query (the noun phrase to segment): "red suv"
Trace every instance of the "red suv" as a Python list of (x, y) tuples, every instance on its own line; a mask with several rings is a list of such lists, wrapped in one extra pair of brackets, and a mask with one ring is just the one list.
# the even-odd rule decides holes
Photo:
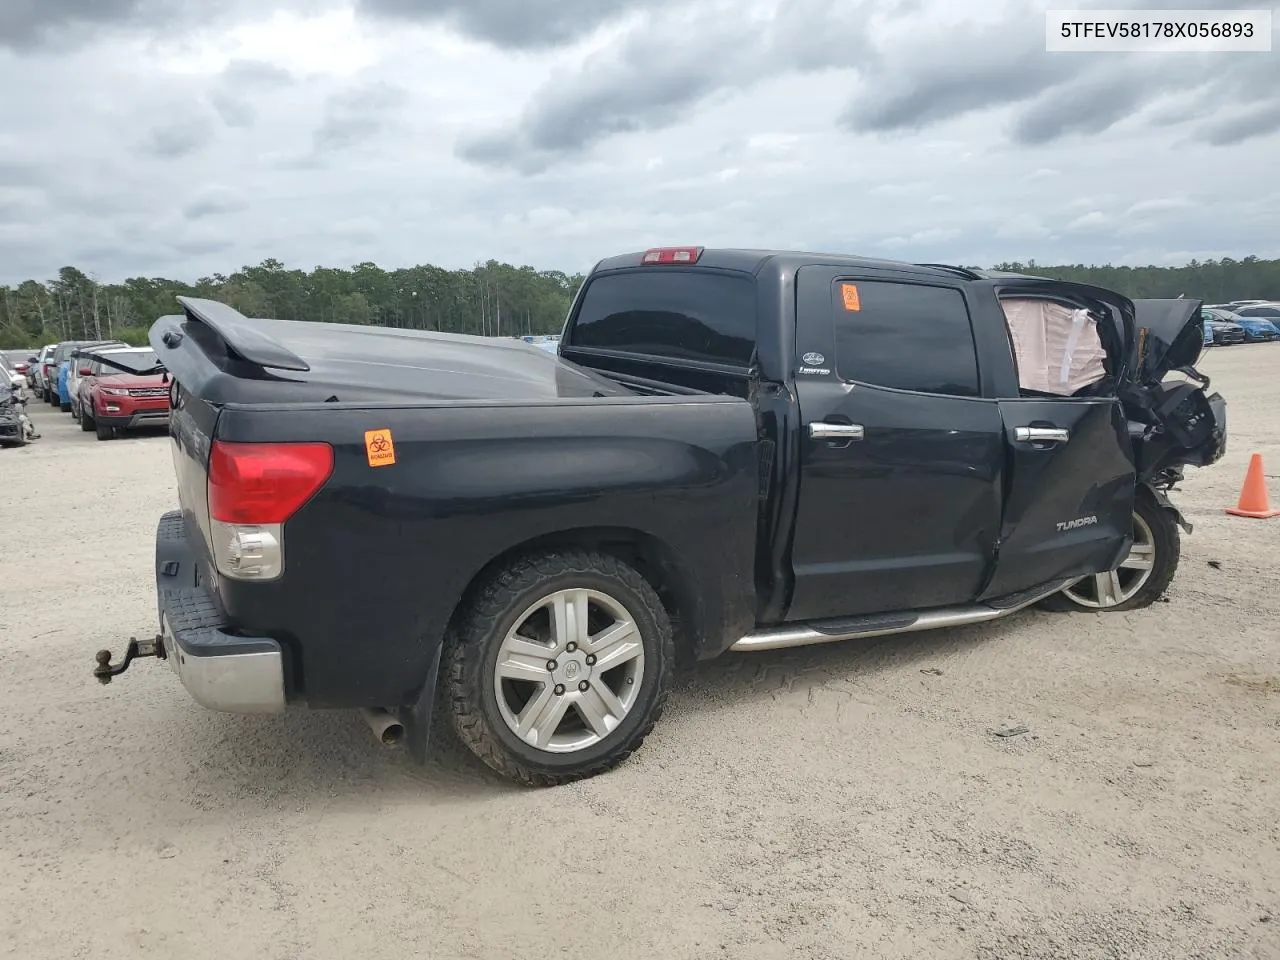
[(99, 440), (113, 439), (118, 431), (145, 426), (163, 426), (168, 424), (170, 413), (169, 378), (154, 351), (150, 347), (105, 350), (92, 353), (95, 370), (83, 385), (80, 423), (84, 431), (94, 430)]

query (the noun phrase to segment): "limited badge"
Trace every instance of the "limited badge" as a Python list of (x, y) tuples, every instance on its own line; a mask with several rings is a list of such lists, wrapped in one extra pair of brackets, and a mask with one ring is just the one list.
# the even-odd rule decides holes
[(368, 464), (372, 467), (381, 467), (395, 464), (396, 460), (392, 434), (389, 429), (370, 430), (364, 433)]

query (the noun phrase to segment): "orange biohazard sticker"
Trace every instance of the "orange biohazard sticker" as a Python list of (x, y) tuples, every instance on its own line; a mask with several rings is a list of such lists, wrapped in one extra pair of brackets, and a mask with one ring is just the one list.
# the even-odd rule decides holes
[(845, 311), (860, 311), (860, 301), (858, 288), (855, 284), (847, 283), (841, 283), (841, 289)]
[(368, 462), (371, 467), (381, 467), (395, 464), (396, 460), (392, 435), (390, 429), (368, 430), (364, 435)]

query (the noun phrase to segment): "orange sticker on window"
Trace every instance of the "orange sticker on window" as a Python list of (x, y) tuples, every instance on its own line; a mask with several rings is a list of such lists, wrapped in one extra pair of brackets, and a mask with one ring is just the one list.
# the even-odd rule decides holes
[(381, 467), (395, 464), (396, 460), (392, 435), (389, 429), (366, 431), (364, 435), (368, 462), (371, 467)]
[(841, 283), (841, 289), (845, 311), (860, 311), (860, 302), (858, 289), (855, 284), (847, 283)]

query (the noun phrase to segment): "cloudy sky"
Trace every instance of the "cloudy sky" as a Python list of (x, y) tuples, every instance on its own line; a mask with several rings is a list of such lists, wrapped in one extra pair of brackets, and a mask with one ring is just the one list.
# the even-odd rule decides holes
[[(192, 279), (275, 256), (290, 266), (435, 263), (456, 268), (490, 258), (574, 271), (606, 255), (666, 243), (804, 248), (977, 264), (1034, 257), (1039, 262), (1181, 263), (1193, 258), (1280, 254), (1280, 41), (1272, 53), (1122, 54), (1045, 53), (1045, 9), (1068, 4), (1011, 0), (201, 0), (0, 0), (0, 283), (50, 275), (69, 262), (110, 281), (137, 274)], [(1273, 9), (1277, 5), (1113, 1), (1078, 6)]]

